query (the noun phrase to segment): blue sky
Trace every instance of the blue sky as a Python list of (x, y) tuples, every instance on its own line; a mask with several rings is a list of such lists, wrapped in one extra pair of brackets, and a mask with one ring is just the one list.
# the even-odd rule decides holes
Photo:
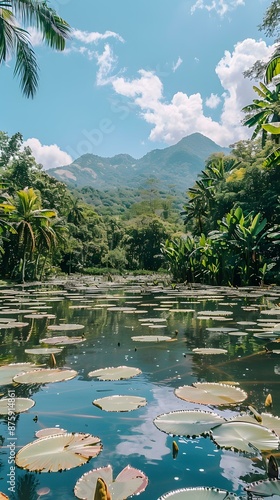
[(23, 98), (17, 81), (13, 77), (13, 60), (1, 68), (1, 129), (10, 134), (20, 131), (38, 161), (48, 168), (66, 164), (83, 154), (91, 153), (106, 157), (125, 152), (137, 158), (156, 148), (163, 148), (194, 132), (201, 132), (223, 147), (251, 136), (251, 131), (242, 126), (242, 108), (255, 97), (252, 87), (254, 82), (243, 78), (242, 73), (258, 59), (268, 60), (272, 52), (273, 40), (268, 39), (257, 29), (271, 0), (96, 0), (75, 1), (71, 0), (51, 0), (50, 4), (73, 28), (73, 34), (64, 53), (55, 52), (44, 46), (35, 29), (30, 30), (40, 69), (39, 91), (33, 100)]

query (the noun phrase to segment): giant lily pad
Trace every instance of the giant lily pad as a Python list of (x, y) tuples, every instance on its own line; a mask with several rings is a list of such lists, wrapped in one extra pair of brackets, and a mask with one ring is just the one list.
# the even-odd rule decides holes
[(175, 395), (181, 399), (195, 403), (203, 404), (208, 405), (214, 405), (218, 406), (235, 404), (244, 400), (247, 398), (247, 393), (239, 388), (224, 384), (214, 383), (201, 383), (197, 382), (190, 386), (186, 385), (175, 389)]
[(13, 379), (13, 381), (18, 383), (25, 384), (40, 384), (51, 383), (69, 380), (73, 378), (77, 375), (77, 371), (73, 370), (65, 369), (54, 368), (52, 369), (39, 369), (30, 371), (16, 375)]
[(38, 472), (55, 472), (64, 470), (68, 470), (81, 465), (89, 461), (93, 457), (97, 456), (102, 451), (102, 446), (99, 438), (89, 434), (79, 433), (68, 433), (61, 435), (54, 435), (38, 439), (24, 446), (16, 455), (16, 462), (17, 466), (26, 470)]
[(40, 343), (43, 343), (51, 345), (64, 345), (80, 343), (84, 341), (85, 339), (82, 337), (74, 337), (62, 336), (59, 336), (55, 337), (45, 338), (41, 340), (40, 339)]
[(49, 330), (54, 331), (72, 331), (77, 330), (84, 329), (84, 325), (78, 324), (62, 324), (58, 325), (50, 325), (46, 328)]
[(120, 366), (116, 367), (110, 367), (96, 370), (89, 372), (88, 376), (91, 377), (97, 377), (99, 381), (100, 380), (104, 380), (102, 381), (108, 380), (110, 381), (115, 380), (119, 380), (128, 379), (142, 373), (140, 369), (131, 367), (123, 366)]
[(229, 421), (218, 426), (210, 431), (210, 435), (215, 443), (222, 447), (229, 448), (233, 448), (240, 451), (251, 452), (256, 448), (262, 451), (277, 449), (279, 445), (279, 438), (274, 431), (256, 423), (251, 423), (240, 421)]
[(114, 482), (113, 477), (113, 473), (112, 468), (110, 465), (92, 470), (84, 474), (77, 482), (74, 489), (75, 496), (83, 500), (92, 500), (96, 487), (97, 479), (101, 478), (105, 481), (113, 500), (122, 500), (133, 495), (137, 495), (144, 491), (148, 483), (148, 479), (143, 472), (130, 466), (125, 467), (116, 478)]
[[(280, 418), (269, 413), (263, 412), (259, 414), (259, 418), (261, 419), (261, 422), (258, 421), (258, 423), (273, 431), (280, 437)], [(254, 416), (249, 414), (244, 414), (244, 413), (232, 418), (230, 421), (244, 421), (252, 423), (256, 423), (256, 420)]]
[(147, 335), (143, 336), (134, 336), (130, 338), (134, 341), (143, 342), (158, 342), (167, 341), (171, 340), (171, 337), (167, 336), (155, 335)]
[(247, 492), (252, 494), (257, 497), (269, 497), (275, 495), (280, 496), (280, 480), (276, 479), (268, 479), (252, 483), (244, 488)]
[(110, 412), (112, 411), (121, 412), (131, 411), (137, 409), (146, 405), (147, 403), (146, 399), (142, 397), (132, 396), (128, 396), (115, 395), (93, 400), (93, 404), (103, 410)]
[(41, 438), (49, 436), (56, 435), (66, 434), (67, 432), (66, 430), (58, 427), (53, 427), (55, 428), (47, 428), (41, 429), (35, 433), (35, 435), (37, 438)]
[(169, 434), (180, 436), (198, 436), (207, 432), (215, 426), (225, 421), (222, 417), (212, 412), (207, 412), (199, 410), (184, 410), (180, 411), (175, 411), (161, 415), (155, 418), (154, 423), (158, 429)]
[(165, 494), (157, 500), (188, 500), (186, 499), (195, 500), (216, 500), (214, 499), (223, 500), (235, 500), (238, 498), (235, 494), (227, 492), (228, 491), (215, 488), (201, 487), (195, 488), (187, 488), (175, 490)]
[(42, 355), (57, 354), (61, 352), (62, 352), (62, 348), (33, 348), (31, 349), (25, 349), (25, 353), (35, 355)]
[(13, 383), (13, 377), (18, 374), (24, 372), (29, 371), (37, 366), (31, 363), (13, 363), (15, 364), (10, 364), (3, 366), (0, 367), (0, 386), (8, 385)]
[(227, 354), (228, 351), (226, 349), (218, 348), (195, 348), (191, 351), (197, 354), (207, 355), (226, 354)]
[(26, 398), (2, 398), (0, 401), (0, 414), (3, 415), (7, 415), (10, 413), (8, 412), (17, 413), (21, 413), (27, 411), (35, 405), (35, 403), (32, 399)]

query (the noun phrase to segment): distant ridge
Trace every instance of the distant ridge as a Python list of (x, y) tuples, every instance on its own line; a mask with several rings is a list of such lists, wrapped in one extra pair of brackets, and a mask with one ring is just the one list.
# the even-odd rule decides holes
[(138, 188), (146, 183), (148, 179), (152, 178), (158, 181), (161, 189), (167, 190), (171, 187), (177, 191), (184, 192), (195, 183), (198, 175), (205, 165), (205, 161), (211, 154), (221, 152), (228, 154), (230, 149), (220, 147), (210, 139), (199, 133), (194, 133), (182, 139), (176, 144), (163, 149), (154, 149), (138, 160), (127, 154), (119, 154), (110, 158), (89, 154), (82, 155), (69, 165), (48, 170), (47, 173), (74, 188), (91, 187), (98, 190), (112, 189), (120, 187)]

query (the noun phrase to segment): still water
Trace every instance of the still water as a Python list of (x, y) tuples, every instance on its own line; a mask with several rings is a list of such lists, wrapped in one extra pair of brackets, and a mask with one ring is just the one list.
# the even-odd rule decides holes
[[(280, 320), (280, 288), (246, 288), (241, 289), (179, 286), (174, 289), (163, 284), (137, 282), (127, 279), (122, 282), (101, 282), (96, 278), (84, 278), (0, 289), (0, 333), (1, 345), (0, 364), (32, 362), (50, 367), (50, 356), (36, 356), (25, 353), (25, 349), (39, 346), (41, 339), (57, 335), (84, 336), (81, 343), (64, 346), (62, 352), (56, 356), (57, 366), (75, 369), (78, 374), (71, 380), (58, 383), (2, 385), (0, 377), (0, 392), (5, 397), (13, 388), (17, 397), (31, 397), (36, 404), (29, 411), (17, 415), (15, 441), (16, 451), (35, 439), (35, 433), (40, 429), (58, 426), (70, 432), (88, 433), (100, 438), (103, 448), (99, 455), (80, 467), (58, 473), (33, 473), (16, 468), (16, 491), (14, 495), (8, 490), (9, 458), (10, 454), (7, 416), (0, 416), (1, 449), (0, 454), (0, 490), (17, 500), (49, 499), (74, 500), (74, 484), (86, 471), (111, 464), (115, 477), (129, 464), (145, 473), (149, 480), (146, 490), (138, 496), (143, 500), (156, 500), (165, 493), (181, 488), (203, 486), (222, 488), (244, 496), (244, 486), (253, 481), (266, 478), (265, 467), (260, 457), (218, 448), (208, 437), (188, 438), (168, 435), (158, 429), (153, 422), (156, 417), (170, 411), (192, 409), (212, 410), (228, 419), (252, 405), (259, 411), (266, 411), (264, 403), (268, 393), (272, 396), (273, 404), (269, 411), (274, 415), (280, 415), (279, 383), (280, 379), (280, 354), (271, 353), (271, 339), (262, 339), (255, 336), (271, 330)], [(174, 393), (175, 388), (197, 382), (236, 382), (249, 395), (244, 403), (231, 407), (212, 407), (180, 400)], [(127, 412), (107, 412), (92, 404), (95, 399), (113, 395), (128, 395), (146, 398), (146, 406)], [(137, 367), (143, 373), (129, 380), (99, 381), (88, 376), (89, 372), (100, 368), (123, 366)], [(83, 330), (53, 332), (47, 327), (58, 324), (78, 324), (84, 326)], [(169, 336), (171, 341), (138, 342), (131, 338), (144, 335)], [(211, 347), (227, 349), (227, 354), (195, 354), (193, 348)], [(180, 448), (177, 457), (173, 459), (172, 446), (174, 440)], [(9, 320), (28, 323), (21, 327), (13, 327)], [(48, 494), (40, 496), (35, 492), (41, 490)]]

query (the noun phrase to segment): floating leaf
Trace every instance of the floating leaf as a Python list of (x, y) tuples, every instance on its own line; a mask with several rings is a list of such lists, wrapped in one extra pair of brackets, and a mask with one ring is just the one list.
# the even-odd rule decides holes
[(119, 366), (117, 367), (111, 367), (95, 370), (88, 373), (89, 378), (90, 377), (97, 377), (99, 381), (100, 380), (107, 381), (128, 379), (142, 373), (140, 369), (131, 367), (123, 366)]
[(64, 345), (80, 343), (84, 341), (85, 339), (82, 337), (74, 337), (62, 336), (59, 336), (55, 337), (45, 338), (41, 340), (40, 339), (40, 343), (43, 343), (51, 345)]
[(139, 408), (144, 406), (148, 403), (145, 398), (134, 396), (128, 396), (114, 395), (112, 396), (106, 397), (94, 400), (93, 404), (101, 409), (109, 412), (112, 411), (120, 412), (131, 411)]
[(165, 494), (161, 496), (158, 500), (188, 500), (186, 499), (195, 500), (216, 500), (214, 499), (223, 500), (235, 500), (239, 498), (234, 493), (230, 493), (225, 490), (221, 490), (216, 488), (200, 487), (195, 488), (187, 488), (175, 490)]
[(0, 399), (0, 414), (3, 415), (7, 415), (10, 413), (8, 412), (17, 413), (21, 413), (27, 411), (35, 405), (35, 403), (32, 399), (26, 398), (2, 398), (4, 399)]
[(25, 349), (24, 353), (35, 355), (42, 355), (57, 354), (63, 351), (62, 350), (61, 348), (34, 348), (32, 349)]
[(148, 479), (145, 474), (141, 471), (132, 467), (129, 465), (123, 469), (114, 481), (112, 468), (110, 465), (92, 470), (84, 474), (77, 482), (74, 489), (75, 496), (83, 500), (92, 500), (98, 478), (102, 478), (106, 482), (109, 492), (112, 496), (113, 500), (122, 500), (133, 495), (137, 495), (143, 491), (144, 491), (148, 483)]
[(31, 369), (36, 367), (37, 366), (31, 363), (15, 363), (13, 364), (6, 365), (0, 367), (0, 386), (8, 385), (13, 383), (13, 377), (19, 373), (24, 373), (22, 372), (30, 371)]
[(228, 351), (226, 349), (218, 348), (195, 348), (191, 351), (197, 354), (207, 355), (226, 354), (227, 354)]
[(199, 410), (183, 410), (179, 411), (175, 411), (161, 415), (155, 418), (154, 423), (158, 429), (169, 434), (180, 436), (198, 436), (209, 431), (213, 427), (225, 421), (222, 417), (212, 412), (207, 412)]
[(190, 386), (186, 385), (175, 389), (175, 395), (181, 399), (195, 403), (203, 404), (208, 405), (228, 405), (235, 404), (239, 402), (244, 401), (247, 397), (246, 392), (237, 387), (230, 385), (215, 383), (201, 383), (197, 382)]
[(276, 479), (266, 479), (268, 480), (263, 480), (256, 482), (255, 482), (244, 488), (245, 490), (246, 491), (250, 493), (259, 497), (269, 497), (275, 495), (280, 495), (280, 480)]
[(135, 336), (130, 338), (134, 341), (143, 342), (154, 342), (169, 341), (173, 338), (168, 336), (152, 335), (147, 335), (145, 336)]
[(91, 457), (95, 457), (102, 451), (102, 446), (99, 438), (89, 434), (79, 433), (69, 433), (61, 435), (54, 435), (42, 438), (32, 442), (23, 447), (17, 454), (15, 459), (17, 466), (26, 470), (37, 472), (55, 472), (64, 470), (68, 470), (81, 465), (89, 461)]
[(210, 431), (210, 435), (216, 444), (222, 447), (229, 448), (233, 448), (240, 451), (251, 452), (256, 448), (262, 451), (277, 449), (279, 445), (279, 438), (275, 432), (257, 423), (250, 423), (242, 421), (229, 421), (216, 427)]
[(41, 438), (49, 436), (56, 435), (66, 434), (67, 432), (67, 431), (61, 428), (57, 428), (56, 427), (52, 428), (45, 428), (40, 430), (35, 433), (35, 435), (37, 438)]
[[(260, 422), (259, 423), (269, 429), (272, 430), (280, 437), (280, 418), (271, 414), (264, 412), (263, 411), (260, 415), (262, 421)], [(248, 414), (240, 414), (230, 420), (231, 421), (243, 421), (248, 422), (255, 423), (255, 417), (252, 416)]]
[(62, 324), (58, 325), (49, 325), (47, 328), (48, 330), (53, 331), (71, 331), (83, 329), (85, 328), (85, 326), (80, 324)]
[(23, 384), (40, 384), (51, 383), (69, 380), (73, 378), (78, 374), (75, 370), (63, 369), (56, 368), (52, 369), (40, 369), (29, 371), (25, 373), (16, 375), (13, 379), (15, 382)]

